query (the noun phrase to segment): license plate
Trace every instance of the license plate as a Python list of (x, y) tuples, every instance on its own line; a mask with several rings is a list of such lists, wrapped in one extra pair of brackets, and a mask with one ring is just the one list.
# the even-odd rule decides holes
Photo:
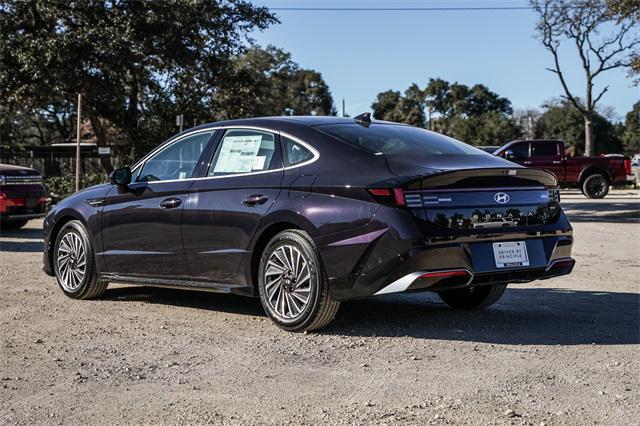
[(37, 200), (34, 198), (28, 198), (26, 201), (26, 207), (28, 208), (32, 208), (36, 207), (37, 203)]
[(493, 250), (496, 267), (501, 268), (529, 266), (529, 261), (526, 244), (525, 242), (501, 242), (499, 243), (493, 243)]

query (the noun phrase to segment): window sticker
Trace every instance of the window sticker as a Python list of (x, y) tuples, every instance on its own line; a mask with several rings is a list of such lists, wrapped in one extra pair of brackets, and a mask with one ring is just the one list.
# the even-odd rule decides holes
[(252, 170), (264, 170), (265, 160), (266, 162), (266, 156), (257, 156), (254, 161)]
[(257, 159), (257, 154), (260, 148), (262, 139), (262, 135), (248, 135), (246, 136), (228, 136), (224, 138), (220, 153), (214, 169), (214, 173), (238, 173), (251, 172)]

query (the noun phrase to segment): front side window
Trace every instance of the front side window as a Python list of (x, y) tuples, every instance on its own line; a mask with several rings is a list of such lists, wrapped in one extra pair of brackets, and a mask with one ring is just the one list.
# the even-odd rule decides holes
[(286, 167), (302, 163), (313, 158), (313, 153), (306, 148), (283, 135), (282, 139), (284, 158), (284, 163)]
[(217, 149), (208, 174), (209, 177), (249, 173), (271, 170), (281, 167), (278, 163), (276, 152), (276, 139), (274, 133), (245, 129), (233, 129), (226, 132)]
[(145, 162), (136, 180), (143, 182), (171, 180), (180, 180), (192, 177), (198, 162), (211, 137), (214, 132), (204, 132), (185, 137), (175, 142), (150, 158)]
[(399, 125), (381, 124), (374, 123), (367, 127), (354, 123), (352, 124), (338, 124), (320, 125), (313, 127), (351, 145), (375, 154), (394, 155), (428, 156), (435, 155), (489, 155), (481, 150), (449, 137), (415, 127)]
[(509, 160), (520, 160), (525, 159), (529, 157), (529, 143), (517, 143), (508, 148), (505, 152), (505, 158)]

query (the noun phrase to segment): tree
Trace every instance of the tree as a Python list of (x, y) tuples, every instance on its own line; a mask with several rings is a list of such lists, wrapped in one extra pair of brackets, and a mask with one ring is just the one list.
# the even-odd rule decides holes
[(624, 132), (622, 136), (625, 153), (632, 155), (640, 153), (640, 101), (633, 105), (632, 109), (626, 116)]
[(458, 139), (477, 145), (500, 145), (521, 135), (521, 130), (511, 115), (513, 111), (510, 101), (506, 98), (500, 96), (481, 84), (477, 84), (471, 87), (456, 82), (450, 83), (441, 79), (430, 79), (425, 90), (425, 102), (431, 114), (431, 128)]
[(292, 60), (290, 54), (273, 46), (267, 46), (266, 48), (254, 47), (232, 60), (232, 74), (226, 79), (212, 99), (212, 107), (216, 112), (216, 119), (223, 119), (271, 115), (335, 115), (332, 97), (328, 86), (318, 71), (302, 68)]
[[(637, 22), (640, 21), (640, 1), (636, 0), (606, 0), (606, 4), (610, 14), (619, 22), (626, 19), (632, 19)], [(631, 63), (630, 74), (640, 75), (640, 52), (636, 51), (631, 53)], [(640, 80), (636, 80), (636, 84), (639, 84)]]
[[(607, 91), (608, 85), (595, 94), (593, 90), (596, 78), (602, 73), (615, 68), (631, 66), (631, 55), (635, 48), (640, 45), (640, 39), (634, 31), (637, 27), (637, 20), (630, 18), (614, 19), (602, 0), (531, 0), (531, 5), (539, 16), (537, 27), (538, 35), (543, 45), (553, 56), (553, 67), (548, 69), (558, 76), (566, 98), (582, 117), (584, 122), (585, 155), (593, 155), (594, 147), (594, 120), (596, 113), (596, 105)], [(586, 84), (585, 95), (582, 102), (573, 94), (562, 70), (560, 62), (560, 46), (562, 40), (570, 41), (575, 45), (585, 77)]]
[[(117, 0), (50, 1), (36, 0), (25, 2), (3, 0), (0, 4), (0, 85), (0, 97), (6, 105), (41, 111), (52, 110), (53, 115), (73, 108), (77, 93), (84, 93), (84, 111), (90, 122), (99, 145), (106, 145), (108, 128), (113, 125), (124, 134), (136, 157), (136, 149), (145, 148), (151, 139), (161, 140), (173, 130), (173, 122), (176, 112), (184, 113), (195, 119), (210, 115), (207, 108), (220, 83), (229, 75), (232, 57), (243, 51), (250, 31), (264, 28), (278, 21), (265, 7), (257, 7), (244, 0), (175, 1), (169, 2), (146, 0), (131, 1)], [(111, 166), (109, 162), (102, 164), (107, 169)]]
[(403, 94), (391, 90), (379, 93), (372, 106), (375, 118), (385, 120), (399, 122), (432, 129), (464, 141), (480, 145), (491, 145), (500, 144), (515, 138), (521, 134), (520, 128), (510, 115), (513, 111), (509, 100), (496, 94), (483, 85), (477, 84), (470, 88), (464, 84), (452, 83), (439, 78), (430, 80), (424, 90), (414, 83)]
[[(534, 133), (536, 138), (549, 139), (559, 139), (570, 145), (575, 146), (580, 154), (585, 152), (585, 134), (582, 114), (573, 106), (569, 100), (563, 99), (550, 101), (543, 106), (544, 112), (536, 122)], [(615, 125), (604, 116), (596, 112), (593, 117), (593, 124), (595, 132), (593, 147), (596, 153), (618, 153), (622, 151), (622, 142), (619, 136), (619, 132)]]

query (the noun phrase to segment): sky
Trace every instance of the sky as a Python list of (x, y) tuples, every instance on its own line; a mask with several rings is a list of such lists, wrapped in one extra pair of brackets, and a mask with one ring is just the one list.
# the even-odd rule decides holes
[[(370, 110), (377, 93), (390, 89), (404, 91), (412, 82), (424, 87), (430, 78), (440, 78), (469, 85), (480, 83), (502, 96), (508, 97), (516, 109), (539, 108), (546, 101), (560, 96), (563, 92), (557, 76), (545, 69), (552, 66), (552, 57), (534, 36), (536, 16), (533, 10), (509, 10), (505, 11), (274, 11), (281, 23), (251, 35), (262, 47), (270, 44), (290, 52), (293, 60), (303, 67), (318, 70), (329, 85), (337, 110), (341, 113), (342, 98), (346, 103), (346, 113), (352, 116)], [(253, 4), (271, 7), (462, 7), (495, 6), (527, 6), (526, 0), (341, 0), (253, 0)], [(622, 121), (625, 115), (640, 98), (640, 86), (634, 86), (624, 70), (616, 69), (602, 74), (597, 78), (594, 92), (608, 85), (609, 89), (600, 102), (600, 107), (612, 107), (613, 119)], [(583, 72), (573, 46), (566, 42), (561, 49), (561, 64), (572, 90), (582, 97), (585, 90)]]

